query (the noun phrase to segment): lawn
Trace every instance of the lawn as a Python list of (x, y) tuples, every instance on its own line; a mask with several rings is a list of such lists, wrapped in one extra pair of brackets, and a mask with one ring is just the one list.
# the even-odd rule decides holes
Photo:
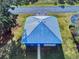
[[(77, 51), (76, 46), (73, 42), (71, 34), (69, 30), (69, 24), (71, 15), (76, 14), (74, 13), (69, 14), (69, 13), (64, 14), (60, 13), (62, 14), (50, 14), (48, 15), (52, 16), (50, 15), (55, 16), (59, 19), (58, 20), (60, 28), (63, 41), (62, 48), (64, 56), (65, 59), (78, 59), (79, 57), (79, 53)], [(16, 41), (21, 37), (23, 32), (23, 28), (25, 21), (28, 16), (30, 16), (32, 15), (22, 14), (20, 16), (19, 14), (17, 21), (20, 26), (21, 27), (17, 27), (17, 29), (14, 29), (13, 33), (14, 31), (14, 38), (12, 38)], [(37, 6), (62, 6), (63, 4), (59, 4), (55, 5), (51, 3), (34, 3), (36, 4), (24, 5), (19, 5), (22, 6), (26, 6), (24, 7), (28, 6), (26, 7)], [(71, 5), (65, 4), (63, 5), (66, 6), (71, 6)], [(72, 5), (73, 6), (79, 6), (79, 4), (74, 4), (76, 5)], [(25, 48), (25, 45), (20, 46), (23, 48)], [(53, 56), (53, 54), (51, 54), (50, 57), (51, 57), (51, 55)], [(58, 57), (56, 58), (56, 59), (60, 58)], [(51, 58), (53, 58), (55, 57), (53, 57)], [(59, 54), (59, 53), (58, 52), (58, 54)], [(55, 54), (55, 56), (56, 56), (56, 55)], [(49, 58), (48, 57), (48, 59), (49, 59)]]
[[(59, 14), (52, 14), (52, 17), (54, 15), (55, 16), (59, 19), (58, 20), (60, 27), (61, 32), (63, 41), (62, 48), (64, 54), (64, 58), (67, 59), (78, 59), (79, 58), (78, 54), (79, 55), (79, 53), (77, 51), (75, 44), (73, 42), (71, 34), (68, 27), (69, 26), (70, 18), (70, 16), (73, 14), (69, 14), (65, 13), (67, 14), (62, 15), (64, 14), (57, 15)], [(16, 27), (18, 28), (13, 31), (14, 33), (14, 38), (12, 38), (16, 41), (21, 37), (23, 32), (23, 28), (25, 21), (28, 16), (32, 16), (31, 15), (23, 14), (21, 15), (19, 15), (17, 21), (20, 26), (21, 27)], [(26, 46), (22, 45), (22, 49), (23, 48)], [(49, 13), (49, 15), (50, 15), (50, 14)], [(53, 55), (52, 54), (52, 56), (53, 56)]]
[(66, 3), (64, 4), (60, 4), (48, 3), (40, 3), (36, 2), (38, 3), (30, 4), (26, 5), (28, 4), (17, 5), (20, 6), (26, 6), (24, 7), (28, 6), (27, 7), (40, 6), (79, 6), (79, 3), (72, 5)]

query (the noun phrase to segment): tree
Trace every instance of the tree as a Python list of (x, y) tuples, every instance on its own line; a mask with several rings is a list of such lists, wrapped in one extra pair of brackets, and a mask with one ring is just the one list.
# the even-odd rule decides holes
[[(9, 7), (10, 9), (10, 5), (4, 4), (3, 5), (3, 0), (2, 0), (0, 6), (1, 7), (0, 14), (0, 25), (1, 23), (0, 30), (0, 46), (2, 44), (6, 44), (9, 39), (10, 39), (11, 35), (11, 28), (16, 26), (16, 20), (17, 16), (12, 14), (9, 12), (8, 11)], [(12, 17), (13, 18), (10, 17), (11, 15)]]
[(63, 0), (59, 0), (57, 1), (61, 4), (65, 4), (65, 1)]

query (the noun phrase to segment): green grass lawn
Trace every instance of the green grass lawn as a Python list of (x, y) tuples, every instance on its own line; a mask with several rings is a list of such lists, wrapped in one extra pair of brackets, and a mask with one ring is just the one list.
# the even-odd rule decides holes
[[(62, 49), (64, 56), (65, 59), (78, 59), (79, 57), (78, 55), (79, 55), (79, 53), (77, 52), (76, 45), (73, 43), (72, 36), (71, 35), (68, 27), (69, 26), (69, 22), (70, 22), (70, 17), (72, 14), (65, 14), (63, 15), (63, 14), (60, 14), (59, 15), (57, 14), (57, 15), (56, 14), (51, 14), (52, 16), (56, 16), (58, 18), (58, 21), (60, 26), (61, 34), (62, 35), (62, 39), (63, 39)], [(20, 24), (21, 26), (20, 29), (19, 28), (17, 30), (14, 31), (15, 32), (14, 37), (16, 42), (22, 36), (22, 32), (23, 32), (23, 26), (24, 26), (25, 21), (27, 17), (31, 16), (31, 15), (27, 15), (26, 13), (25, 15), (19, 15), (17, 20), (18, 24)], [(55, 55), (50, 54), (50, 59), (51, 57), (54, 58), (54, 56), (56, 56), (56, 54)], [(59, 57), (55, 58), (55, 59), (58, 59)], [(59, 54), (59, 52), (58, 53)], [(49, 15), (50, 15), (50, 14)], [(63, 55), (62, 55), (63, 56)]]
[(57, 5), (50, 3), (46, 3), (42, 4), (44, 3), (38, 3), (40, 4), (37, 3), (32, 5), (26, 5), (29, 6), (79, 6), (79, 4), (72, 5), (66, 4), (57, 4)]
[[(65, 59), (79, 59), (79, 53), (77, 51), (76, 46), (73, 42), (69, 29), (70, 16), (73, 14), (74, 14), (76, 13), (68, 14), (70, 13), (66, 14), (66, 17), (65, 14), (61, 14), (63, 13), (59, 14), (51, 14), (53, 17), (53, 15), (57, 17), (58, 19), (58, 20), (60, 27), (62, 38), (63, 39), (62, 50), (64, 55), (62, 55)], [(15, 31), (15, 37), (14, 37), (16, 41), (21, 37), (23, 32), (23, 28), (25, 21), (28, 16), (32, 16), (30, 15), (24, 14), (26, 15), (19, 15), (18, 20), (17, 18), (18, 21), (17, 22), (22, 26), (16, 30)], [(39, 6), (62, 6), (62, 4), (55, 5), (51, 3), (34, 3), (36, 4), (26, 5), (21, 5), (26, 7)], [(50, 56), (46, 58), (50, 59), (52, 58), (55, 59), (53, 58), (58, 59), (59, 59), (59, 56), (57, 56), (59, 53), (58, 51), (57, 55), (56, 52), (54, 55), (53, 53), (48, 55)], [(79, 4), (72, 5), (64, 4), (64, 6), (79, 6)], [(49, 13), (49, 15), (50, 15), (50, 14)], [(60, 53), (61, 54), (61, 51)], [(43, 55), (43, 57), (44, 57), (44, 56)]]
[(27, 5), (26, 4), (22, 5), (17, 5), (20, 6), (30, 7), (35, 6), (79, 6), (79, 3), (72, 5), (66, 3), (64, 4), (56, 4), (58, 5), (51, 3), (36, 3)]

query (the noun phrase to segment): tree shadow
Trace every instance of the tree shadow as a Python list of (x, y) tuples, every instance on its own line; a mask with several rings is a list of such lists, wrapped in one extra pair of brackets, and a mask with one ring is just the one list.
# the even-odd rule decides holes
[(0, 48), (7, 44), (8, 41), (12, 39), (14, 35), (12, 34), (11, 29), (11, 28), (8, 30), (2, 31), (5, 33), (1, 34), (0, 32)]

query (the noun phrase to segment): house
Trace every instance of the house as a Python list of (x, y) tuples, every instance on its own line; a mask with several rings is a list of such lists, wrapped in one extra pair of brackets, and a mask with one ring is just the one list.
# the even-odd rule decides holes
[(59, 25), (56, 17), (52, 16), (31, 16), (27, 18), (26, 17), (25, 27), (24, 25), (24, 30), (22, 38), (21, 43), (28, 45), (33, 45), (42, 44), (40, 45), (51, 46), (49, 45), (53, 46), (54, 44), (54, 46), (58, 44), (62, 44), (62, 38), (61, 37)]

